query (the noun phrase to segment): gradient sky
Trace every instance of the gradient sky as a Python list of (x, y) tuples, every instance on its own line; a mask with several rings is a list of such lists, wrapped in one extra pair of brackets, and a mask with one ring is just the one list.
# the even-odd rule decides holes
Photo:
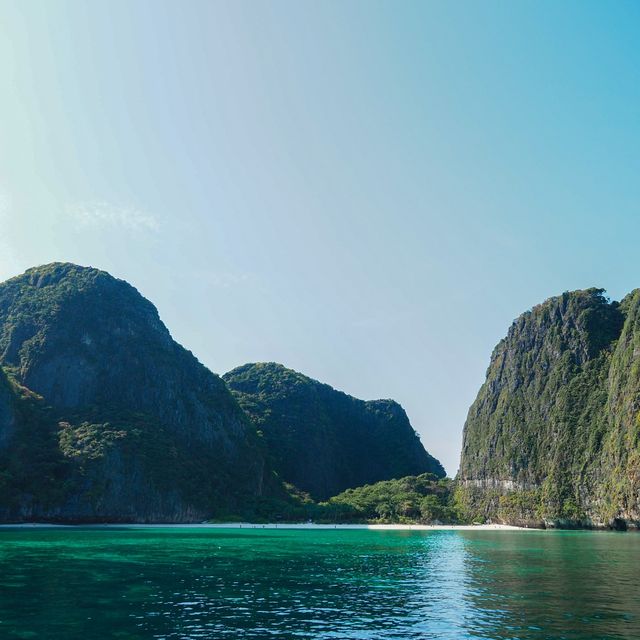
[(59, 260), (97, 266), (131, 282), (156, 305), (175, 338), (219, 374), (248, 361), (278, 361), (361, 398), (392, 397), (403, 404), (428, 450), (441, 459), (450, 475), (456, 473), (465, 414), (483, 380), (492, 349), (518, 314), (547, 297), (575, 288), (602, 286), (616, 299), (640, 284), (640, 4), (629, 2), (246, 2), (44, 2), (0, 2), (0, 279), (18, 274), (30, 266)]

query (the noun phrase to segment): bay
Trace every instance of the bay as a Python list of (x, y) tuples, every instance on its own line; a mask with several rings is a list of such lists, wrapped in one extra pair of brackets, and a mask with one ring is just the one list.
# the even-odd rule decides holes
[(135, 639), (240, 638), (430, 639), (549, 640), (640, 639), (640, 589), (638, 585), (640, 538), (634, 533), (559, 531), (415, 531), (147, 528), (72, 528), (0, 529), (0, 638), (88, 639), (117, 638)]

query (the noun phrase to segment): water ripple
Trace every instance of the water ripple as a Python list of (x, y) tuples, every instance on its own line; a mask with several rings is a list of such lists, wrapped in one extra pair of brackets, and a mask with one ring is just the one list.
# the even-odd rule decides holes
[(640, 538), (631, 534), (572, 532), (343, 531), (94, 529), (0, 531), (0, 638), (95, 639), (108, 637), (133, 639), (300, 638), (355, 640), (470, 640), (607, 640), (640, 638), (640, 592), (637, 586), (637, 568), (640, 564)]

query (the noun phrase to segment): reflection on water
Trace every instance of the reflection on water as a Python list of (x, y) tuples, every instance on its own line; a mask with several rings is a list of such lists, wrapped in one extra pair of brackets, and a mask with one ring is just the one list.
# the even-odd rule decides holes
[(469, 608), (488, 613), (479, 628), (480, 637), (503, 638), (640, 638), (640, 592), (635, 569), (640, 559), (640, 537), (634, 534), (571, 532), (543, 532), (519, 537), (509, 536), (502, 537), (499, 532), (487, 532), (483, 537), (460, 533), (472, 543), (474, 552), (468, 563), (472, 579), (467, 595)]
[(478, 638), (508, 640), (640, 638), (640, 591), (636, 585), (640, 556), (640, 537), (634, 534), (571, 532), (422, 532), (151, 529), (78, 529), (70, 530), (0, 530), (0, 638), (128, 638), (137, 639), (232, 638), (449, 639)]

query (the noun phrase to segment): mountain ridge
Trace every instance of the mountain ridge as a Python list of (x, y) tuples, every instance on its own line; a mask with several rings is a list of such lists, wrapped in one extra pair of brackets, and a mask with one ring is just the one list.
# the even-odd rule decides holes
[[(192, 353), (174, 341), (153, 304), (128, 283), (98, 269), (60, 262), (34, 267), (0, 284), (0, 521), (111, 522), (195, 522), (234, 514), (268, 513), (277, 518), (277, 510), (299, 500), (298, 488), (291, 487), (271, 463), (280, 456), (298, 455), (291, 443), (279, 442), (285, 453), (276, 453), (223, 380), (198, 361)], [(350, 406), (357, 424), (363, 410), (374, 430), (366, 434), (376, 452), (375, 436), (385, 435), (385, 421), (400, 425), (400, 440), (384, 452), (392, 461), (405, 442), (413, 449), (419, 444), (418, 464), (394, 466), (394, 478), (426, 470), (424, 460), (431, 460), (415, 435), (402, 408), (391, 400), (363, 402), (313, 380), (315, 385)], [(344, 467), (343, 452), (334, 446), (328, 459), (325, 454), (327, 482), (334, 471)], [(375, 466), (366, 479), (372, 482), (388, 479), (390, 473)], [(321, 439), (305, 447), (319, 458), (324, 444)], [(366, 464), (368, 446), (360, 447), (358, 465)], [(312, 380), (296, 374), (307, 385)]]
[(282, 478), (319, 499), (326, 499), (347, 489), (383, 480), (424, 473), (444, 477), (445, 473), (440, 463), (424, 449), (404, 410), (397, 402), (387, 399), (363, 401), (275, 362), (245, 364), (223, 375), (225, 381), (259, 430), (263, 431), (274, 468)]

